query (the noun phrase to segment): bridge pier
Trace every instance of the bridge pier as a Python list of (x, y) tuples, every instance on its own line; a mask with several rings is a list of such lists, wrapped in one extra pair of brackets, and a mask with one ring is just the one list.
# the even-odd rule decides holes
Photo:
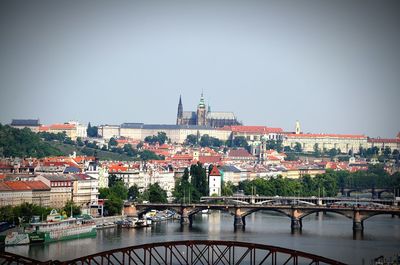
[(243, 216), (242, 215), (241, 209), (237, 207), (235, 207), (234, 221), (234, 225), (235, 229), (237, 228), (241, 228), (245, 226), (245, 217)]
[(180, 214), (180, 224), (183, 225), (187, 225), (191, 226), (193, 221), (192, 216), (188, 214), (188, 212), (187, 208), (183, 207)]
[(302, 228), (302, 212), (298, 209), (292, 208), (291, 215), (291, 229), (294, 230), (301, 230)]
[(354, 211), (353, 222), (353, 231), (363, 231), (364, 229), (362, 217), (359, 211)]
[(291, 230), (301, 230), (302, 228), (302, 219), (297, 218), (293, 217), (291, 219)]
[(362, 231), (364, 230), (363, 221), (353, 221), (353, 231)]

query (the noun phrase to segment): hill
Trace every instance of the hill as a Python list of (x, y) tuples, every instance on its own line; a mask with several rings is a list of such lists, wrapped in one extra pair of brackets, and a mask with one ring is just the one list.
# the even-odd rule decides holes
[(22, 129), (16, 129), (9, 126), (0, 124), (0, 156), (11, 157), (35, 157), (39, 158), (47, 156), (55, 156), (66, 155), (62, 151), (46, 142), (43, 141), (37, 134), (26, 128)]

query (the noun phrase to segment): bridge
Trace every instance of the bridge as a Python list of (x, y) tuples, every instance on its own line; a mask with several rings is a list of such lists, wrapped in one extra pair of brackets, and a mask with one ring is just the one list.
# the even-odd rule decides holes
[(205, 196), (201, 197), (200, 202), (216, 202), (221, 201), (229, 203), (259, 204), (266, 204), (270, 203), (272, 204), (276, 203), (287, 204), (307, 203), (311, 203), (313, 205), (327, 205), (340, 202), (345, 203), (355, 202), (360, 204), (373, 203), (387, 205), (398, 206), (399, 201), (393, 199), (367, 198), (360, 198), (338, 197), (318, 197), (314, 196), (308, 197), (282, 196), (260, 196), (243, 195), (239, 196)]
[(351, 197), (350, 196), (350, 194), (353, 192), (371, 193), (373, 199), (378, 198), (379, 200), (384, 192), (389, 193), (393, 195), (394, 195), (394, 188), (340, 188), (340, 191), (343, 196)]
[(4, 252), (0, 252), (0, 264), (61, 264), (65, 265), (74, 264), (128, 264), (145, 265), (158, 264), (163, 265), (178, 264), (182, 265), (187, 264), (270, 264), (274, 265), (281, 264), (333, 264), (340, 265), (345, 264), (338, 261), (312, 254), (294, 250), (273, 246), (243, 242), (229, 241), (220, 241), (193, 240), (189, 241), (159, 242), (110, 250), (90, 255), (67, 261), (50, 261), (42, 262), (11, 253)]
[(277, 212), (291, 219), (291, 230), (301, 230), (303, 226), (303, 218), (313, 213), (328, 212), (339, 214), (353, 220), (353, 231), (364, 231), (364, 221), (369, 218), (376, 215), (388, 214), (394, 216), (400, 216), (400, 208), (396, 206), (367, 206), (355, 204), (353, 205), (328, 205), (294, 204), (290, 205), (284, 204), (254, 204), (200, 203), (185, 204), (171, 203), (147, 203), (145, 204), (136, 204), (131, 206), (130, 212), (134, 215), (141, 217), (151, 210), (172, 210), (179, 214), (181, 225), (192, 225), (194, 215), (204, 210), (217, 210), (229, 212), (233, 217), (233, 224), (235, 229), (246, 227), (246, 216), (261, 210)]

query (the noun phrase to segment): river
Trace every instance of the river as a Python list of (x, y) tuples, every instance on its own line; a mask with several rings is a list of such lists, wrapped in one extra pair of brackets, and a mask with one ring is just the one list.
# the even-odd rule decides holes
[(352, 227), (352, 220), (337, 214), (330, 213), (317, 215), (313, 214), (303, 219), (303, 228), (301, 232), (292, 233), (290, 227), (290, 219), (284, 216), (268, 212), (256, 212), (246, 217), (246, 229), (234, 231), (233, 222), (233, 217), (226, 213), (216, 211), (209, 214), (199, 214), (195, 216), (192, 227), (185, 226), (181, 227), (178, 221), (170, 221), (156, 224), (152, 227), (139, 229), (129, 229), (113, 228), (98, 230), (97, 238), (90, 238), (59, 242), (43, 245), (19, 246), (7, 247), (6, 251), (45, 261), (50, 259), (67, 260), (111, 249), (147, 243), (156, 242), (194, 239), (211, 240), (229, 240), (259, 243), (293, 249), (311, 253), (334, 259), (350, 264), (371, 264), (371, 260), (381, 255), (392, 257), (396, 254), (400, 254), (400, 218), (387, 215), (375, 216), (364, 221), (364, 233), (353, 234)]

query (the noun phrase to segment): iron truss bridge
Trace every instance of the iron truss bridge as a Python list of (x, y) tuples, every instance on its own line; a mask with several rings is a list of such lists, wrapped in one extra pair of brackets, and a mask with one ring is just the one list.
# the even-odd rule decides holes
[(251, 265), (262, 264), (291, 264), (295, 265), (300, 264), (344, 264), (344, 263), (312, 254), (294, 250), (273, 246), (266, 245), (232, 241), (221, 241), (191, 240), (189, 241), (180, 241), (153, 243), (111, 250), (63, 262), (57, 261), (52, 261), (42, 262), (9, 253), (0, 253), (0, 264), (126, 264), (145, 265), (149, 264), (168, 265), (190, 265), (200, 264), (204, 265), (213, 264), (247, 264)]

